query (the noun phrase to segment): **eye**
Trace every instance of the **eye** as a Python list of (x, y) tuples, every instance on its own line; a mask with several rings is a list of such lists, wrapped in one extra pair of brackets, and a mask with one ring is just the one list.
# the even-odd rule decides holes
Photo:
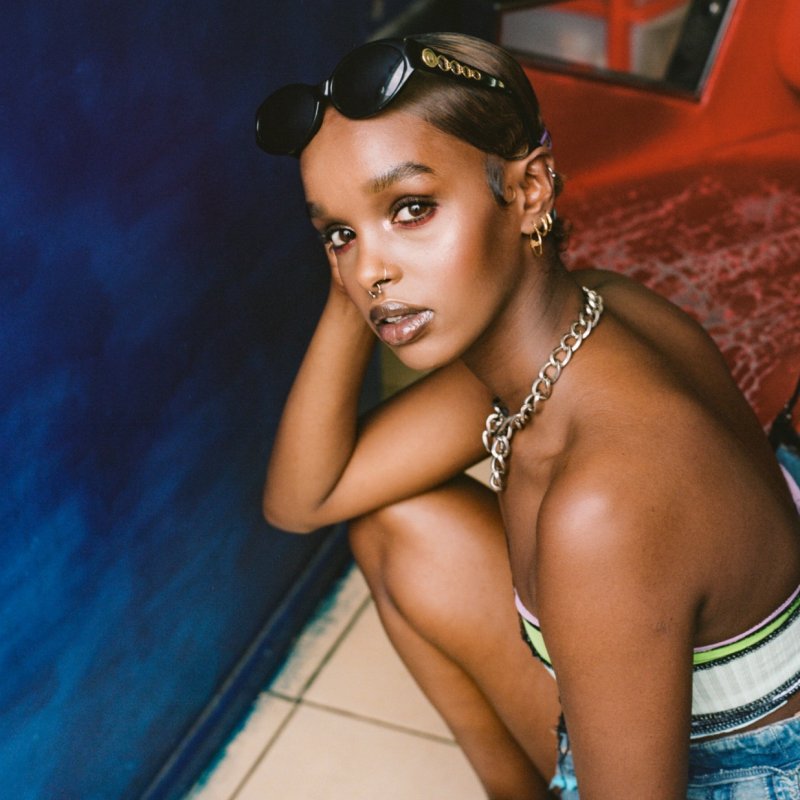
[(323, 240), (326, 245), (330, 246), (333, 252), (341, 252), (351, 244), (356, 238), (355, 232), (351, 229), (342, 227), (343, 228), (334, 228), (323, 233)]
[(395, 208), (392, 221), (405, 226), (412, 226), (421, 224), (427, 220), (435, 212), (436, 204), (429, 200), (418, 198), (409, 198), (400, 202)]

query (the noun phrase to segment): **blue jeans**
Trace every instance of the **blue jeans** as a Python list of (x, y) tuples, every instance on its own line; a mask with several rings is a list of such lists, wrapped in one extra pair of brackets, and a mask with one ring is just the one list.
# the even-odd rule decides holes
[[(734, 734), (718, 739), (690, 744), (689, 757), (689, 783), (686, 800), (800, 800), (800, 717), (796, 717), (749, 732)], [(567, 733), (562, 723), (559, 727), (559, 755), (556, 773), (550, 788), (560, 792), (561, 800), (580, 800)]]

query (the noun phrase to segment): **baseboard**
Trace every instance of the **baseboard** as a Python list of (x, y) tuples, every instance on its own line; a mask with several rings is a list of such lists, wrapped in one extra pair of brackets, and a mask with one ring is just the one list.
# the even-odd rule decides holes
[(294, 640), (304, 627), (313, 611), (353, 561), (347, 544), (346, 525), (338, 525), (329, 534), (287, 596), (262, 628), (228, 677), (143, 793), (140, 800), (178, 800), (188, 792), (240, 724), (258, 695), (282, 666)]

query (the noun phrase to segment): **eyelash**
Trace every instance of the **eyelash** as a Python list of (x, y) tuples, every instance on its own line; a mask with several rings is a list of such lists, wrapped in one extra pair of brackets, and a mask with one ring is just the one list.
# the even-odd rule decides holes
[[(429, 199), (417, 197), (406, 197), (395, 203), (391, 210), (392, 224), (407, 228), (416, 227), (427, 222), (436, 210), (437, 204)], [(344, 226), (334, 226), (324, 231), (321, 235), (323, 244), (335, 254), (343, 253), (355, 239), (355, 232)], [(396, 219), (402, 211), (409, 209), (414, 206), (418, 206), (424, 212), (417, 216), (404, 221)], [(333, 240), (336, 235), (345, 232), (353, 237), (342, 244), (335, 244)]]
[[(392, 220), (393, 224), (398, 224), (404, 227), (414, 227), (424, 223), (434, 214), (437, 207), (436, 203), (430, 199), (421, 197), (406, 197), (396, 203), (392, 209)], [(414, 206), (419, 206), (423, 212), (420, 216), (414, 217), (408, 220), (401, 221), (397, 220), (398, 215), (403, 211), (409, 209)]]
[[(355, 233), (349, 228), (342, 226), (330, 228), (324, 231), (321, 235), (322, 240), (325, 247), (330, 249), (334, 254), (343, 252), (355, 239)], [(338, 245), (333, 243), (333, 238), (337, 235), (345, 232), (352, 234), (352, 238), (343, 244)]]

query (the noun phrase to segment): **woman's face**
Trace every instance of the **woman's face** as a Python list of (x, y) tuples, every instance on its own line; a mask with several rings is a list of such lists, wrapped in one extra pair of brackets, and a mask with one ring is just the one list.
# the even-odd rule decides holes
[[(323, 126), (301, 156), (302, 177), (312, 223), (321, 234), (335, 275), (380, 339), (392, 347), (404, 363), (419, 370), (440, 366), (464, 354), (494, 322), (512, 291), (525, 249), (515, 204), (503, 209), (495, 200), (487, 183), (485, 153), (403, 111), (390, 111), (369, 120), (349, 120), (329, 108)], [(381, 280), (381, 294), (373, 300), (368, 293)]]

